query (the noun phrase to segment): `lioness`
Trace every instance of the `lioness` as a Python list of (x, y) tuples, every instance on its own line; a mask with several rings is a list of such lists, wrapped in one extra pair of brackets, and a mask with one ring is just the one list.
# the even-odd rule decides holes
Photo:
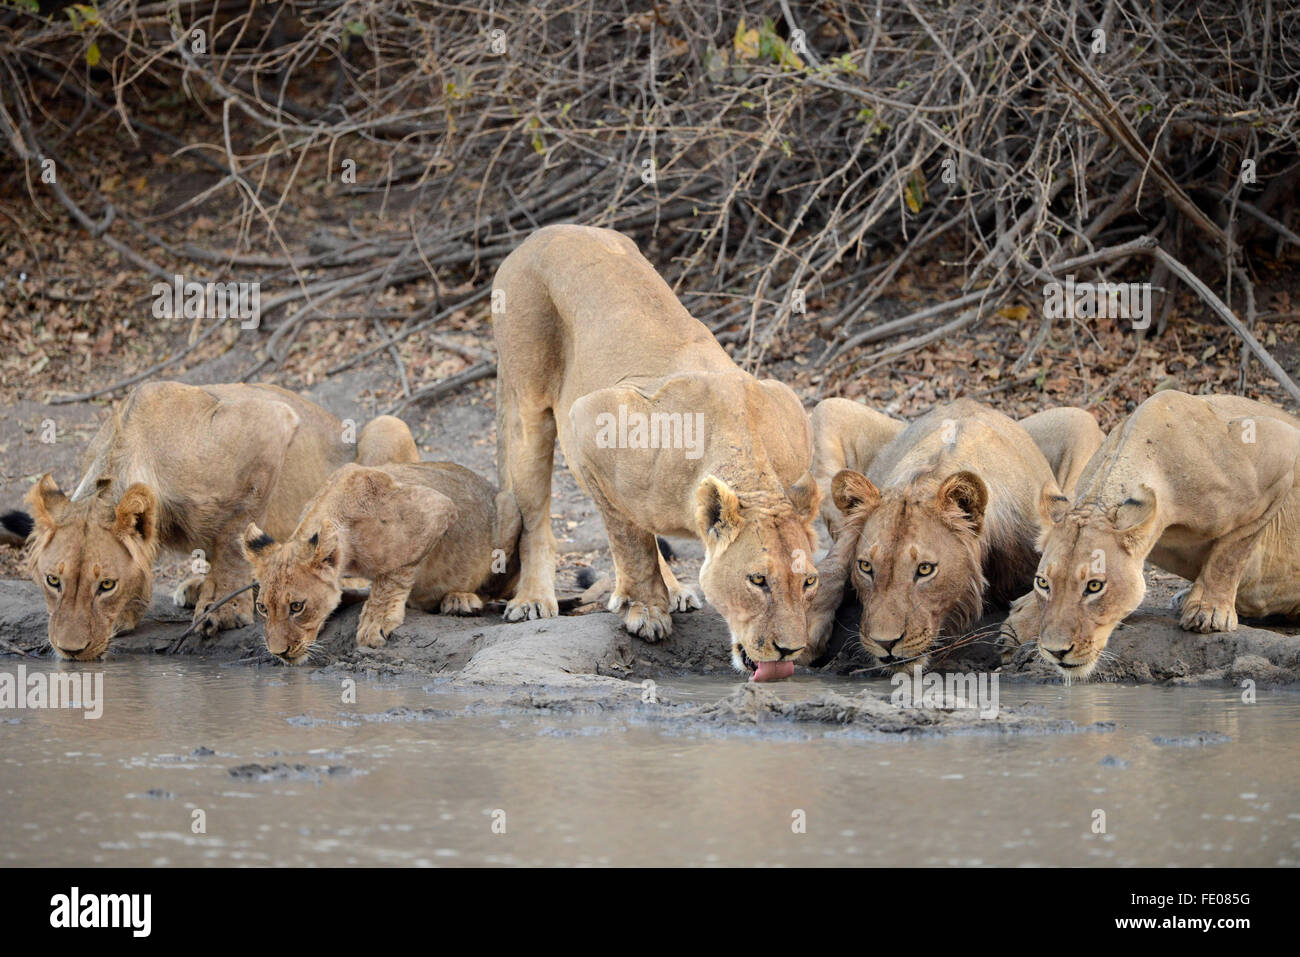
[[(822, 566), (824, 592), (814, 605), (811, 656), (821, 653), (846, 583), (851, 582), (863, 603), (859, 635), (864, 647), (884, 664), (896, 667), (927, 664), (929, 650), (940, 636), (954, 636), (970, 628), (988, 606), (1005, 607), (1029, 586), (1038, 557), (1037, 543), (1041, 528), (1036, 506), (1043, 487), (1058, 488), (1058, 474), (1069, 484), (1077, 474), (1075, 463), (1097, 449), (1102, 433), (1090, 415), (1078, 409), (1053, 409), (1025, 421), (1034, 431), (975, 401), (962, 400), (934, 409), (907, 427), (857, 404), (827, 399), (813, 413), (818, 455), (814, 475), (831, 475), (831, 496), (843, 519), (831, 529), (835, 542)], [(1035, 438), (1053, 450), (1055, 462), (1049, 463)], [(865, 476), (845, 463), (866, 468)]]
[(406, 604), (448, 614), (475, 614), (483, 609), (482, 597), (498, 597), (512, 582), (520, 520), (511, 499), (499, 500), (495, 488), (471, 471), (453, 463), (425, 462), (377, 467), (347, 465), (335, 472), (307, 507), (293, 535), (279, 544), (254, 523), (246, 528), (241, 545), (260, 586), (255, 608), (265, 622), (267, 650), (291, 665), (303, 661), (327, 617), (339, 605), (345, 576), (372, 579), (370, 594), (363, 607), (356, 635), (358, 646), (379, 647), (404, 620)]
[(1259, 402), (1234, 396), (1196, 396), (1165, 390), (1146, 400), (1107, 439), (1082, 474), (1073, 501), (1044, 490), (1040, 506), (1047, 531), (1032, 591), (1017, 603), (1003, 633), (1012, 644), (1037, 639), (1040, 654), (1064, 675), (1084, 679), (1094, 670), (1114, 627), (1140, 604), (1145, 594), (1144, 559), (1194, 582), (1181, 596), (1181, 627), (1194, 632), (1232, 631), (1239, 616), (1300, 615), (1300, 490), (1296, 486), (1300, 441), (1300, 419)]
[(617, 578), (609, 609), (622, 612), (625, 629), (652, 642), (671, 633), (670, 611), (699, 608), (699, 598), (675, 579), (656, 547), (655, 534), (702, 537), (707, 555), (699, 579), (706, 598), (725, 616), (731, 632), (733, 663), (759, 680), (787, 677), (807, 641), (806, 610), (819, 582), (811, 560), (819, 492), (810, 472), (811, 436), (807, 417), (793, 391), (774, 380), (758, 380), (737, 367), (705, 326), (691, 316), (631, 240), (615, 231), (563, 224), (539, 229), (504, 260), (493, 281), (494, 333), (498, 355), (498, 468), (502, 489), (513, 496), (523, 517), (520, 581), (505, 613), (511, 621), (557, 614), (554, 580), (555, 545), (550, 522), (552, 460), (556, 437), (580, 486), (594, 498), (607, 528)]
[[(249, 569), (239, 550), (240, 533), (253, 520), (282, 535), (291, 532), (303, 505), (334, 469), (355, 458), (360, 462), (413, 461), (419, 456), (405, 423), (388, 415), (369, 422), (352, 445), (342, 422), (310, 401), (271, 385), (230, 384), (195, 387), (173, 381), (138, 385), (117, 407), (92, 441), (85, 457), (84, 477), (69, 498), (46, 473), (25, 496), (35, 522), (28, 569), (48, 602), (50, 643), (61, 657), (89, 660), (102, 656), (114, 634), (133, 628), (152, 600), (153, 563), (160, 548), (195, 556), (196, 570), (207, 571), (183, 581), (174, 596), (178, 605), (194, 607), (194, 621), (200, 621), (213, 603), (249, 581)], [(246, 593), (221, 607), (200, 625), (203, 634), (252, 623), (252, 598)]]

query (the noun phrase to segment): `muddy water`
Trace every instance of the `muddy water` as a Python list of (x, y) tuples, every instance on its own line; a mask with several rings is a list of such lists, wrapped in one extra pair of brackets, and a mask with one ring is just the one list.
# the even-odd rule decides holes
[[(11, 864), (117, 865), (770, 864), (1296, 865), (1300, 858), (1300, 693), (1262, 691), (1253, 705), (1227, 689), (1090, 686), (1070, 688), (1002, 685), (1002, 705), (1030, 704), (1083, 725), (1113, 721), (1113, 730), (1036, 736), (871, 737), (819, 726), (770, 724), (731, 730), (648, 721), (635, 709), (558, 716), (476, 701), (441, 685), (357, 681), (356, 703), (343, 703), (340, 675), (131, 656), (105, 662), (105, 709), (97, 721), (73, 711), (0, 711), (0, 862)], [(665, 683), (679, 699), (710, 703), (736, 689), (731, 680), (685, 679)], [(823, 679), (803, 677), (779, 687), (791, 698), (827, 690)], [(1105, 812), (1105, 833), (1093, 833), (1095, 811)], [(194, 833), (195, 811), (202, 811), (204, 831)], [(801, 810), (806, 833), (791, 826)]]

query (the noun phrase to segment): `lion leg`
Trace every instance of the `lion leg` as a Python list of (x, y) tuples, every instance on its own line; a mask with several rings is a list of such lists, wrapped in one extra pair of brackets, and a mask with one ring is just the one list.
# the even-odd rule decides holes
[(1182, 597), (1180, 627), (1185, 630), (1203, 633), (1237, 630), (1238, 622), (1236, 607), (1237, 591), (1242, 575), (1263, 532), (1262, 528), (1253, 534), (1231, 539), (1219, 539), (1212, 544), (1199, 575)]
[(525, 416), (511, 400), (503, 426), (508, 430), (503, 466), (502, 482), (514, 497), (523, 523), (519, 539), (520, 571), (514, 597), (507, 602), (504, 616), (509, 622), (558, 616), (558, 604), (555, 594), (556, 546), (550, 519), (551, 497), (551, 479), (556, 431), (554, 416), (548, 407)]
[(460, 615), (464, 616), (475, 615), (481, 612), (483, 608), (483, 602), (477, 594), (470, 592), (451, 592), (443, 597), (440, 606), (440, 613), (446, 615)]
[(253, 623), (253, 598), (250, 590), (240, 594), (209, 614), (211, 607), (232, 592), (252, 582), (251, 569), (236, 547), (224, 543), (238, 541), (237, 533), (229, 530), (228, 534), (219, 535), (208, 574), (204, 576), (195, 596), (193, 621), (199, 624), (198, 632), (204, 637), (211, 637), (219, 631), (243, 627)]
[(1004, 664), (1011, 661), (1020, 647), (1037, 642), (1041, 619), (1041, 603), (1035, 593), (1031, 591), (1012, 602), (1009, 613), (1000, 627), (999, 642), (1001, 646), (1001, 657)]
[(654, 534), (638, 527), (614, 513), (602, 510), (617, 578), (607, 607), (612, 613), (622, 612), (624, 626), (628, 632), (653, 642), (670, 635), (672, 627), (669, 589), (661, 572), (662, 560)]
[(404, 622), (406, 604), (416, 576), (417, 566), (409, 566), (379, 577), (372, 582), (370, 594), (362, 609), (356, 634), (357, 646), (376, 648), (383, 646), (396, 628)]
[(194, 575), (181, 581), (174, 591), (172, 596), (175, 606), (183, 608), (194, 608), (197, 602), (205, 577), (201, 575)]
[(702, 608), (702, 602), (694, 589), (680, 583), (676, 578), (662, 552), (658, 552), (659, 557), (658, 561), (660, 574), (668, 593), (670, 611), (687, 612)]

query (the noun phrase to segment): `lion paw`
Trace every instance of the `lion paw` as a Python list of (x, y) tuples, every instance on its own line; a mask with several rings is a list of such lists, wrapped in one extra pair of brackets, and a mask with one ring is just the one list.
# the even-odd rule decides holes
[(358, 623), (356, 638), (358, 647), (377, 648), (384, 646), (393, 629), (386, 627), (383, 616), (363, 613)]
[(504, 615), (505, 620), (514, 622), (554, 617), (558, 616), (558, 603), (553, 595), (536, 597), (518, 595), (507, 603)]
[(669, 595), (669, 611), (687, 612), (699, 609), (703, 607), (701, 599), (692, 588), (680, 585), (675, 589), (671, 589)]
[(197, 632), (206, 638), (211, 637), (220, 631), (241, 628), (252, 624), (254, 620), (251, 595), (246, 592), (232, 599), (214, 611), (209, 611), (219, 598), (206, 598), (201, 595), (196, 599), (193, 621), (200, 622)]
[(1188, 595), (1182, 601), (1180, 627), (1185, 630), (1199, 633), (1226, 632), (1237, 630), (1238, 618), (1234, 607), (1222, 604), (1217, 605), (1208, 600)]
[(359, 647), (378, 648), (384, 646), (391, 635), (404, 621), (405, 603), (398, 604), (393, 610), (377, 609), (367, 602), (362, 611), (358, 624), (356, 639)]
[(669, 611), (638, 601), (630, 600), (625, 596), (616, 593), (610, 599), (609, 610), (616, 613), (622, 609), (624, 627), (628, 632), (649, 642), (655, 642), (671, 634), (672, 623)]
[(172, 595), (172, 600), (177, 607), (186, 608), (194, 608), (198, 602), (201, 590), (204, 583), (204, 576), (191, 576), (178, 584)]
[(447, 615), (475, 615), (481, 612), (484, 604), (477, 594), (466, 592), (452, 592), (443, 597), (440, 607), (440, 613)]
[(1176, 614), (1181, 613), (1182, 607), (1187, 597), (1191, 591), (1191, 586), (1187, 586), (1175, 593), (1170, 599), (1169, 605), (1170, 611)]

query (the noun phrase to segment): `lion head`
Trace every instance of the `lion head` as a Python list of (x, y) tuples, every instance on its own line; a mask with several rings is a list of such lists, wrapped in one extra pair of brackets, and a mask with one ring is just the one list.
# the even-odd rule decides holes
[(1146, 590), (1143, 568), (1145, 545), (1156, 522), (1156, 497), (1151, 487), (1143, 485), (1137, 495), (1109, 510), (1091, 506), (1070, 510), (1068, 500), (1046, 488), (1040, 500), (1040, 511), (1048, 522), (1033, 591), (1035, 609), (1028, 613), (1036, 624), (1038, 653), (1066, 677), (1086, 679), (1095, 668), (1116, 625), (1141, 604)]
[(153, 565), (157, 550), (158, 497), (145, 483), (132, 484), (115, 503), (110, 497), (111, 483), (101, 481), (95, 494), (75, 502), (67, 497), (47, 472), (24, 498), (31, 508), (34, 525), (28, 564), (29, 573), (43, 592), (49, 613), (48, 638), (56, 653), (64, 659), (93, 660), (103, 656), (113, 635), (133, 628), (151, 602)]
[(733, 663), (737, 669), (751, 672), (756, 681), (783, 678), (793, 673), (795, 657), (802, 653), (808, 641), (807, 611), (819, 583), (812, 559), (817, 544), (812, 524), (820, 505), (820, 493), (810, 472), (782, 494), (762, 494), (743, 502), (725, 481), (709, 474), (696, 489), (697, 521), (707, 553), (699, 575), (700, 586), (708, 600), (723, 614), (731, 630)]
[(255, 610), (264, 621), (266, 646), (269, 651), (288, 664), (297, 664), (305, 659), (321, 628), (341, 600), (342, 548), (337, 528), (326, 518), (311, 536), (277, 543), (254, 523), (249, 524), (241, 540), (242, 552), (252, 567), (259, 587)]
[(985, 483), (971, 471), (961, 471), (949, 476), (935, 488), (933, 484), (921, 483), (887, 488), (883, 493), (861, 473), (844, 468), (832, 480), (832, 499), (845, 517), (845, 532), (857, 541), (850, 558), (849, 577), (862, 603), (860, 638), (864, 648), (884, 664), (894, 667), (926, 666), (929, 650), (939, 635), (967, 630), (980, 616), (986, 584), (982, 568), (980, 534), (989, 497)]

